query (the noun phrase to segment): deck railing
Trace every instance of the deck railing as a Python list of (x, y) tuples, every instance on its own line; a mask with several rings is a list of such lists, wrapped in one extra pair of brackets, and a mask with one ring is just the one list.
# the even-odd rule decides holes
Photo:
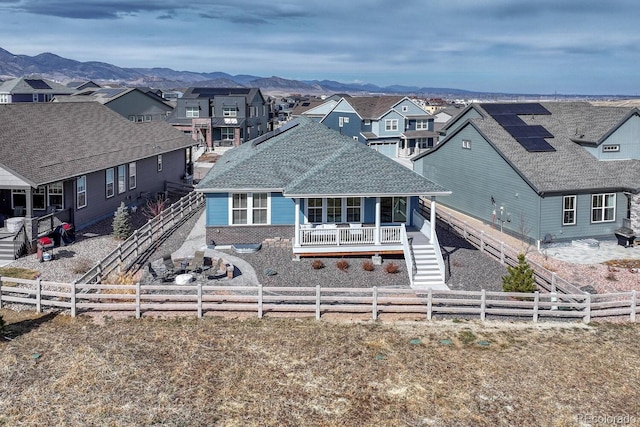
[(321, 225), (313, 228), (300, 228), (300, 246), (321, 246), (330, 245), (334, 246), (349, 245), (374, 245), (376, 233), (379, 233), (381, 244), (401, 243), (401, 226), (383, 226), (378, 229), (374, 226), (344, 227), (337, 226), (330, 228), (325, 228)]

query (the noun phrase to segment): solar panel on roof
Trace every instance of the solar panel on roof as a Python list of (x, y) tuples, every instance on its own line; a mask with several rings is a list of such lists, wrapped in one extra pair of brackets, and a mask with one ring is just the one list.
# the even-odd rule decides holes
[(505, 114), (512, 115), (549, 115), (551, 114), (545, 107), (538, 103), (494, 103), (496, 104), (488, 103), (481, 104), (482, 108), (491, 115)]
[(515, 115), (494, 115), (496, 116), (492, 116), (500, 125), (504, 127), (507, 126), (524, 126), (527, 124), (521, 119)]
[(556, 151), (544, 138), (553, 138), (553, 134), (541, 125), (527, 125), (518, 115), (549, 115), (551, 114), (545, 107), (538, 103), (511, 103), (501, 104), (498, 103), (494, 104), (481, 104), (483, 109), (529, 152), (537, 152)]
[(553, 138), (553, 135), (546, 129), (540, 125), (524, 125), (522, 126), (503, 126), (506, 131), (512, 136), (517, 139), (519, 137), (523, 137), (527, 138), (532, 137)]
[(528, 151), (531, 152), (551, 152), (556, 151), (544, 138), (538, 137), (519, 137), (515, 139)]
[(24, 81), (31, 87), (34, 89), (52, 89), (47, 83), (40, 79), (25, 79)]

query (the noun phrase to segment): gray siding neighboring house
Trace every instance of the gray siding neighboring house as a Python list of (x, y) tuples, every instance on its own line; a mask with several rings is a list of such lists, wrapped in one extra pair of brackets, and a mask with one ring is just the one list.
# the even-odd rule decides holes
[[(622, 226), (630, 227), (640, 235), (640, 199), (637, 195), (640, 189), (640, 114), (637, 109), (614, 107), (597, 107), (587, 103), (550, 102), (539, 104), (546, 112), (532, 114), (496, 115), (494, 110), (502, 107), (498, 104), (472, 104), (444, 128), (447, 137), (433, 149), (414, 158), (414, 170), (431, 180), (442, 183), (452, 190), (452, 195), (441, 203), (456, 210), (481, 220), (520, 238), (539, 243), (588, 239), (615, 239), (615, 232)], [(552, 137), (536, 138), (533, 134), (546, 129)], [(521, 105), (526, 110), (531, 104), (505, 104), (508, 111)], [(528, 137), (519, 136), (520, 142), (513, 135), (523, 133)]]
[(148, 198), (165, 191), (166, 182), (180, 182), (185, 175), (193, 141), (163, 122), (134, 123), (96, 102), (79, 103), (13, 104), (0, 107), (0, 212), (3, 217), (23, 216), (29, 219), (57, 211), (68, 211), (69, 220), (79, 229), (112, 215), (122, 201), (131, 206), (141, 204)]
[(48, 102), (58, 95), (70, 95), (76, 92), (76, 90), (56, 82), (50, 80), (34, 77), (23, 77), (6, 81), (0, 84), (0, 104), (15, 103), (35, 103)]
[(434, 118), (409, 98), (400, 96), (366, 96), (342, 98), (321, 121), (326, 126), (365, 144), (391, 158), (409, 157), (421, 152), (435, 145), (438, 136), (434, 131)]
[(164, 121), (168, 115), (174, 108), (166, 103), (160, 98), (147, 93), (137, 88), (97, 88), (95, 89), (89, 89), (71, 96), (57, 96), (52, 100), (55, 102), (81, 102), (94, 101), (104, 105), (126, 118), (134, 122)]
[(270, 104), (258, 88), (225, 88), (191, 87), (182, 96), (176, 100), (176, 107), (166, 121), (184, 133), (191, 135), (193, 139), (211, 149), (215, 146), (236, 146), (244, 142), (262, 135), (270, 130)]

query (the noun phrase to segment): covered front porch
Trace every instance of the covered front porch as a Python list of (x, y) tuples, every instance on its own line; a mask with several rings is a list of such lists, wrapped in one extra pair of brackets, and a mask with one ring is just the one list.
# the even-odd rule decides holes
[[(350, 197), (304, 198), (294, 198), (295, 208), (293, 252), (298, 256), (325, 254), (380, 254), (389, 253), (406, 254), (409, 243), (409, 232), (418, 231), (421, 224), (414, 228), (412, 211), (417, 208), (417, 198), (409, 196), (354, 198)], [(435, 196), (431, 197), (432, 217), (430, 222), (429, 243), (433, 245), (435, 233)], [(346, 213), (341, 209), (346, 206)], [(336, 209), (340, 201), (340, 207)]]

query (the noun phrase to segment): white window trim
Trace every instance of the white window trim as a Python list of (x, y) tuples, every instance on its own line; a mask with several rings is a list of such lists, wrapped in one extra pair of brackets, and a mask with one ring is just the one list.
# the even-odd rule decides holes
[[(591, 215), (591, 223), (598, 223), (615, 222), (616, 218), (616, 208), (617, 198), (615, 193), (600, 193), (596, 194), (591, 194), (591, 207), (590, 211)], [(594, 207), (593, 202), (595, 198), (602, 196), (603, 207)], [(593, 220), (593, 214), (596, 209), (602, 211), (601, 220)], [(604, 204), (607, 196), (613, 196), (613, 206), (605, 206)], [(605, 220), (605, 211), (608, 209), (612, 209), (613, 211), (612, 219)]]
[(131, 162), (128, 167), (129, 187), (130, 190), (137, 188), (137, 166), (136, 162)]
[[(260, 226), (271, 225), (272, 218), (271, 217), (271, 201), (272, 197), (270, 192), (256, 192), (254, 193), (261, 194), (267, 193), (267, 219), (266, 223), (254, 224), (253, 221), (253, 196), (254, 192), (244, 193), (241, 192), (237, 193), (228, 193), (228, 225), (233, 226), (242, 226), (253, 225)], [(233, 198), (234, 194), (246, 194), (247, 198), (247, 224), (233, 224), (233, 214), (234, 210), (241, 210), (239, 209), (233, 209)]]
[(236, 107), (223, 107), (223, 117), (236, 117), (238, 116), (238, 112)]
[(408, 112), (408, 106), (404, 105), (402, 107), (402, 112)]
[[(47, 199), (46, 194), (47, 194), (46, 190), (46, 186), (39, 186), (32, 191), (32, 209), (35, 210), (45, 210), (47, 206)], [(36, 197), (41, 197), (42, 201), (42, 207), (38, 207), (36, 203)]]
[(465, 149), (471, 149), (471, 140), (462, 139), (462, 148)]
[[(76, 181), (76, 206), (78, 210), (87, 206), (87, 182), (86, 175), (77, 178)], [(81, 192), (80, 189), (79, 182), (82, 180), (84, 183), (84, 188)], [(80, 205), (80, 195), (83, 194), (84, 196), (84, 204)]]
[[(562, 203), (562, 224), (565, 225), (574, 225), (576, 224), (577, 214), (577, 196), (575, 195), (566, 195), (568, 196), (563, 196)], [(573, 212), (573, 222), (565, 222), (566, 215), (564, 215), (568, 212)], [(567, 209), (566, 206), (565, 201), (568, 199), (573, 199), (573, 208), (571, 209)]]
[(188, 106), (186, 107), (185, 108), (185, 116), (188, 118), (200, 118), (199, 107)]
[[(119, 165), (116, 169), (116, 174), (117, 190), (118, 194), (121, 194), (127, 191), (127, 170), (126, 165)], [(122, 170), (122, 175), (121, 173)]]
[[(347, 223), (347, 197), (322, 197), (322, 224), (328, 223), (328, 206), (327, 199), (341, 199), (341, 216), (340, 221), (334, 223)], [(360, 223), (364, 222), (364, 218), (365, 202), (363, 197), (359, 197), (360, 201), (360, 221), (355, 223)], [(309, 205), (307, 200), (304, 205), (304, 223), (307, 224), (309, 223)]]
[(47, 185), (47, 206), (54, 206), (54, 205), (51, 201), (51, 197), (52, 195), (56, 196), (60, 196), (62, 203), (61, 205), (60, 205), (63, 210), (64, 206), (64, 185), (61, 183), (60, 187), (61, 191), (60, 193), (52, 193), (51, 191), (51, 187), (52, 185), (57, 183), (54, 183)]
[[(112, 167), (105, 170), (105, 192), (106, 198), (110, 198), (114, 196), (115, 194), (115, 168)], [(109, 171), (111, 171), (111, 180), (109, 180)], [(111, 184), (111, 193), (109, 190), (109, 184)]]
[(419, 119), (417, 120), (416, 121), (416, 130), (428, 130), (429, 126), (429, 121), (427, 120)]
[(15, 205), (14, 200), (14, 195), (17, 194), (21, 194), (25, 195), (25, 206), (22, 206), (26, 208), (26, 190), (22, 189), (12, 189), (11, 192), (12, 196), (11, 197), (11, 208), (14, 209), (15, 209), (16, 206), (21, 206), (19, 205)]
[(399, 127), (399, 124), (398, 119), (385, 119), (385, 131), (389, 132), (398, 131)]

